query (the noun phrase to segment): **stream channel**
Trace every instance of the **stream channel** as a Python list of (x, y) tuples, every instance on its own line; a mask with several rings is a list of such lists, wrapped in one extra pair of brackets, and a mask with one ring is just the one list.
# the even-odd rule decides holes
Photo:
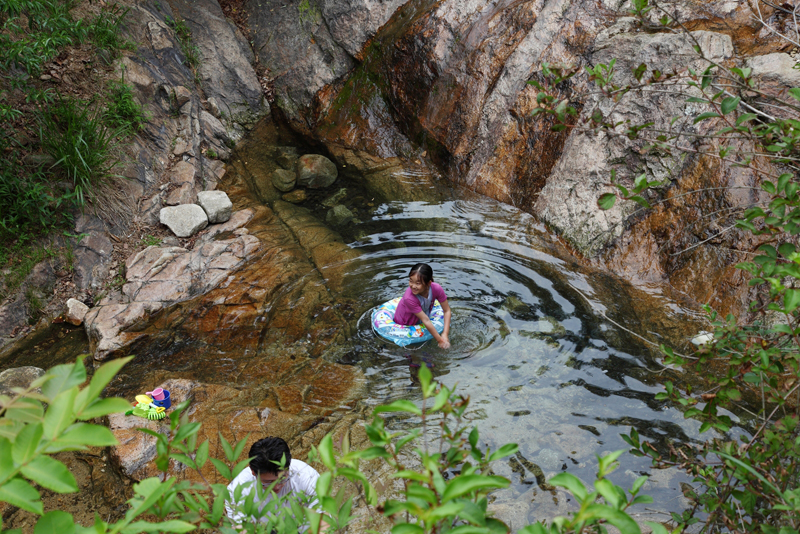
[[(682, 344), (698, 327), (698, 313), (652, 288), (648, 292), (593, 269), (571, 256), (533, 217), (513, 207), (451, 186), (418, 166), (394, 161), (361, 173), (350, 166), (341, 169), (338, 181), (328, 189), (312, 192), (301, 205), (322, 222), (331, 206), (330, 196), (356, 213), (355, 221), (333, 228), (355, 254), (338, 270), (345, 273), (335, 299), (348, 303), (350, 333), (317, 353), (328, 362), (357, 367), (364, 378), (358, 403), (363, 409), (402, 398), (420, 402), (420, 392), (412, 377), (416, 366), (430, 364), (436, 379), (472, 397), (468, 417), (480, 429), (481, 443), (494, 448), (508, 442), (519, 443), (519, 454), (495, 464), (495, 472), (512, 480), (510, 488), (493, 494), (495, 510), (515, 527), (571, 510), (575, 504), (546, 484), (546, 479), (565, 470), (591, 484), (596, 472), (598, 454), (628, 448), (619, 435), (635, 427), (639, 434), (662, 447), (669, 442), (689, 442), (699, 437), (697, 423), (684, 419), (681, 411), (654, 398), (671, 372), (662, 374), (657, 351), (630, 332), (634, 332), (658, 343)], [(429, 262), (453, 309), (450, 350), (442, 350), (434, 343), (403, 349), (376, 338), (369, 325), (371, 308), (404, 292), (411, 264)], [(127, 384), (151, 384), (147, 376), (180, 377), (244, 388), (259, 388), (259, 373), (228, 374), (238, 354), (233, 341), (227, 341), (230, 350), (206, 351), (209, 342), (166, 333), (150, 336), (135, 347), (138, 358), (125, 369)], [(638, 520), (667, 520), (667, 516), (648, 511), (679, 512), (684, 506), (680, 485), (689, 479), (677, 470), (652, 471), (649, 460), (626, 455), (612, 480), (628, 489), (640, 474), (652, 475), (643, 491), (654, 497), (655, 504), (637, 507)], [(29, 365), (48, 367), (88, 350), (83, 333), (52, 326), (56, 334), (43, 334), (3, 357), (2, 367)], [(228, 190), (237, 206), (258, 203), (243, 162), (254, 159), (275, 166), (261, 153), (267, 143), (278, 145), (288, 141), (274, 138), (245, 144), (234, 156), (223, 188)], [(407, 428), (418, 423), (411, 417), (388, 416), (388, 427)], [(262, 351), (264, 359), (281, 357), (280, 341)], [(132, 397), (135, 388), (112, 386), (114, 393)]]

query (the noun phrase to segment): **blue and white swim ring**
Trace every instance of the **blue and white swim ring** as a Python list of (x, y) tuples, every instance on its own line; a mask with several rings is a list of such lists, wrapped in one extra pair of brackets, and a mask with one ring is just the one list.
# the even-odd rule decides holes
[[(401, 347), (434, 339), (432, 335), (425, 326), (421, 323), (412, 326), (400, 325), (394, 321), (394, 315), (401, 298), (397, 297), (379, 306), (373, 311), (371, 320), (374, 331), (383, 338), (396, 344)], [(438, 300), (434, 304), (429, 317), (437, 332), (441, 334), (444, 329), (444, 312)]]

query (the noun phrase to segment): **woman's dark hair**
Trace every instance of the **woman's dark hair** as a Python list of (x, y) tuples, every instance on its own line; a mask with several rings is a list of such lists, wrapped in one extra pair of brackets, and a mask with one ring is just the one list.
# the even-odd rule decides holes
[(277, 475), (279, 470), (284, 469), (288, 469), (291, 462), (291, 454), (288, 446), (282, 438), (276, 437), (266, 437), (254, 443), (251, 447), (249, 453), (249, 457), (252, 458), (249, 463), (250, 468), (257, 473), (267, 473)]
[(422, 263), (418, 263), (412, 267), (409, 273), (409, 278), (412, 277), (416, 272), (419, 276), (426, 285), (430, 283), (433, 279), (433, 273), (432, 269), (428, 264)]

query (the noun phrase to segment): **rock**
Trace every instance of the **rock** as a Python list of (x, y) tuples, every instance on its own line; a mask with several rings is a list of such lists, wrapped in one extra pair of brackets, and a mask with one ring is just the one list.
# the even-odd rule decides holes
[(338, 205), (329, 210), (326, 216), (326, 223), (336, 226), (340, 226), (352, 221), (354, 218), (354, 214), (349, 209), (342, 205)]
[(164, 199), (164, 203), (169, 206), (175, 206), (185, 204), (193, 204), (196, 199), (194, 188), (191, 183), (185, 182), (180, 184), (177, 188), (171, 190)]
[(346, 197), (347, 193), (347, 188), (342, 188), (333, 195), (324, 200), (321, 204), (326, 207), (332, 208), (337, 204), (344, 198)]
[(17, 298), (6, 304), (0, 306), (0, 336), (7, 336), (13, 334), (19, 328), (26, 324), (28, 319), (28, 310), (24, 296), (20, 294)]
[(231, 218), (232, 208), (232, 203), (226, 193), (222, 191), (202, 191), (197, 194), (198, 203), (206, 213), (210, 223), (222, 223), (227, 221)]
[(296, 180), (296, 173), (292, 170), (286, 170), (281, 168), (275, 170), (272, 175), (272, 183), (275, 188), (282, 192), (288, 192), (295, 188)]
[(37, 379), (44, 375), (45, 371), (41, 368), (29, 366), (14, 368), (8, 369), (0, 373), (0, 394), (12, 396), (16, 394), (10, 388), (27, 388)]
[(159, 219), (161, 223), (169, 227), (174, 234), (179, 237), (190, 237), (206, 227), (208, 224), (208, 218), (205, 211), (199, 206), (195, 204), (186, 204), (177, 206), (162, 208), (159, 214)]
[(800, 87), (800, 70), (796, 67), (797, 61), (788, 54), (784, 53), (773, 53), (760, 56), (751, 57), (746, 60), (746, 66), (752, 69), (752, 75), (760, 78), (764, 81), (777, 83), (786, 87)]
[(297, 164), (297, 185), (314, 189), (323, 188), (330, 186), (335, 182), (338, 176), (338, 171), (334, 163), (324, 156), (312, 154), (307, 154), (299, 158)]
[(170, 175), (170, 181), (174, 184), (190, 183), (194, 187), (195, 183), (196, 170), (194, 164), (189, 161), (184, 161), (182, 160), (175, 164), (172, 168)]
[[(575, 131), (566, 141), (563, 152), (534, 205), (533, 211), (583, 254), (593, 256), (622, 234), (625, 220), (640, 206), (632, 201), (618, 202), (611, 210), (598, 210), (597, 200), (601, 193), (613, 191), (607, 180), (614, 169), (619, 179), (630, 179), (630, 169), (612, 163), (638, 157), (638, 148), (642, 143), (620, 138), (610, 138), (603, 133), (592, 136)], [(620, 84), (633, 80), (632, 70), (640, 64), (657, 64), (665, 71), (685, 65), (693, 53), (693, 42), (682, 34), (634, 34), (622, 33), (609, 38), (604, 34), (598, 37), (592, 62), (608, 64), (613, 58), (619, 58), (616, 64)], [(655, 95), (645, 104), (637, 97), (630, 96), (617, 103), (603, 100), (597, 103), (608, 120), (631, 120), (634, 124), (653, 122), (655, 128), (669, 128), (671, 117), (696, 114), (696, 104), (687, 103), (685, 96)], [(704, 31), (696, 31), (691, 33), (711, 60), (721, 62), (732, 56), (733, 48), (730, 36)], [(647, 167), (649, 179), (668, 179), (680, 173), (683, 164), (680, 158), (645, 156), (639, 165)], [(708, 66), (704, 60), (695, 59), (687, 64), (697, 72)], [(590, 103), (584, 106), (584, 113), (591, 113), (596, 105)]]
[(303, 189), (298, 189), (282, 196), (281, 198), (285, 201), (294, 204), (303, 203), (307, 198), (307, 192)]
[(80, 240), (75, 249), (74, 256), (74, 274), (73, 279), (77, 287), (82, 290), (101, 287), (107, 278), (110, 268), (111, 258), (113, 251), (113, 245), (107, 233), (99, 230), (93, 229), (87, 232), (80, 232), (89, 234)]
[[(193, 45), (197, 46), (199, 54), (202, 59), (197, 71), (202, 81), (203, 90), (210, 104), (212, 99), (217, 109), (214, 115), (247, 126), (253, 125), (259, 117), (269, 114), (269, 107), (263, 96), (263, 92), (253, 67), (255, 60), (252, 50), (245, 37), (232, 21), (226, 18), (217, 0), (175, 0), (170, 6), (182, 16), (191, 32)], [(230, 133), (237, 141), (241, 134), (241, 130), (231, 129)], [(265, 4), (264, 10), (269, 11)], [(201, 122), (207, 121), (202, 117)]]
[[(224, 232), (233, 232), (251, 220), (254, 214), (252, 210), (241, 210), (234, 213), (228, 222), (212, 226), (195, 244), (194, 249), (190, 251), (177, 245), (175, 238), (166, 238), (161, 246), (148, 247), (126, 261), (126, 282), (123, 286), (121, 298), (116, 302), (109, 302), (91, 309), (85, 319), (86, 328), (92, 342), (96, 359), (104, 359), (113, 351), (124, 346), (138, 337), (137, 333), (127, 334), (124, 330), (133, 324), (175, 303), (191, 299), (208, 292), (226, 279), (232, 270), (241, 266), (243, 262), (259, 249), (259, 238), (245, 234), (231, 239), (217, 240), (216, 236)], [(193, 205), (199, 210), (206, 216), (202, 207)]]
[(87, 305), (77, 299), (71, 298), (66, 301), (66, 311), (64, 314), (64, 320), (69, 323), (75, 326), (81, 325), (89, 309)]
[(47, 168), (51, 167), (55, 164), (56, 160), (51, 155), (47, 154), (42, 154), (32, 153), (28, 154), (22, 158), (23, 163), (26, 165), (38, 168), (42, 167)]
[(275, 161), (284, 169), (294, 171), (299, 155), (295, 147), (287, 146), (279, 146), (275, 148)]
[(171, 100), (173, 100), (173, 104), (176, 109), (180, 109), (185, 104), (191, 100), (192, 94), (190, 90), (184, 86), (180, 85), (169, 88), (168, 90)]

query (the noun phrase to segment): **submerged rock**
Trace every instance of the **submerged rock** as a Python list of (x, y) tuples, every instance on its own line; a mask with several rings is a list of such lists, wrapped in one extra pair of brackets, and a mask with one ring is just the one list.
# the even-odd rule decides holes
[(303, 203), (307, 198), (307, 194), (304, 189), (300, 189), (291, 192), (282, 196), (282, 200), (294, 204)]
[(206, 213), (203, 208), (195, 204), (187, 204), (178, 206), (162, 208), (159, 215), (160, 222), (168, 227), (177, 237), (190, 237), (206, 227), (209, 221)]
[(231, 218), (232, 208), (232, 203), (227, 194), (222, 191), (205, 191), (197, 193), (198, 205), (200, 205), (207, 215), (209, 223), (221, 223), (226, 222)]
[(272, 175), (272, 185), (278, 190), (285, 193), (293, 190), (297, 181), (296, 173), (292, 170), (288, 170), (280, 168), (275, 170)]
[(274, 148), (275, 160), (283, 169), (294, 171), (299, 154), (296, 148), (292, 146), (279, 146)]
[(338, 171), (335, 164), (327, 158), (321, 155), (307, 154), (299, 158), (297, 164), (297, 184), (301, 186), (316, 189), (328, 187), (334, 183), (338, 176)]
[(326, 218), (326, 222), (335, 226), (340, 226), (346, 224), (354, 219), (354, 214), (349, 209), (342, 205), (337, 205), (327, 212)]

